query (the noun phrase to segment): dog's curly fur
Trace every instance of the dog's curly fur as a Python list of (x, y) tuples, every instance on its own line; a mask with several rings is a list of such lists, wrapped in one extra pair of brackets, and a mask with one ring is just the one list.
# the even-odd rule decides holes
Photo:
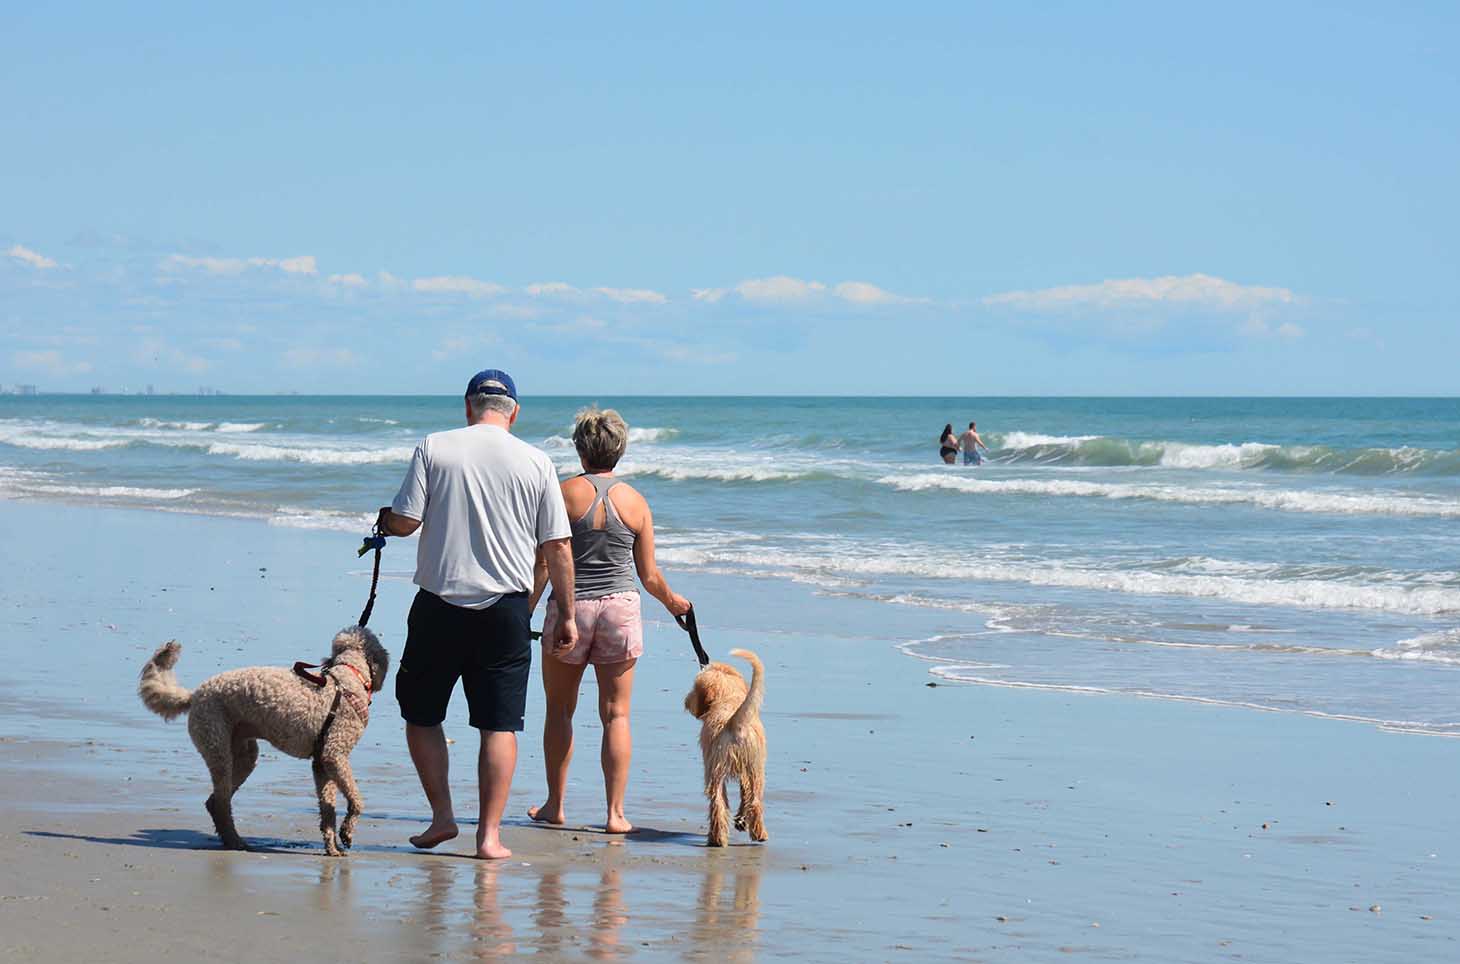
[(748, 661), (753, 669), (750, 686), (733, 666), (715, 661), (700, 671), (684, 701), (685, 709), (702, 722), (700, 741), (704, 766), (705, 793), (709, 801), (708, 847), (727, 846), (730, 820), (727, 781), (733, 777), (740, 783), (741, 803), (734, 822), (736, 829), (748, 831), (754, 841), (769, 839), (764, 823), (763, 797), (765, 782), (766, 737), (759, 713), (764, 691), (763, 665), (754, 652), (735, 648), (730, 654)]
[[(226, 849), (248, 850), (234, 825), (230, 800), (257, 764), (259, 738), (292, 756), (306, 759), (314, 754), (315, 744), (339, 686), (344, 696), (313, 768), (326, 852), (341, 857), (340, 843), (349, 848), (363, 804), (349, 764), (349, 755), (369, 722), (354, 707), (368, 706), (369, 690), (380, 691), (389, 668), (389, 655), (373, 632), (357, 624), (337, 633), (323, 671), (334, 682), (321, 688), (282, 667), (256, 667), (232, 670), (212, 676), (190, 692), (178, 683), (173, 671), (182, 648), (175, 640), (163, 644), (142, 669), (138, 692), (147, 708), (169, 720), (187, 713), (189, 734), (209, 769), (214, 789), (205, 806)], [(335, 787), (346, 795), (347, 813), (336, 835)]]

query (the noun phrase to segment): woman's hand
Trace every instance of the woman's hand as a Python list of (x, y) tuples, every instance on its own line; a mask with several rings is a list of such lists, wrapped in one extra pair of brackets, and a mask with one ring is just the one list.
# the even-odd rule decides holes
[(690, 611), (692, 604), (684, 597), (676, 593), (670, 592), (669, 597), (665, 604), (671, 615), (678, 617), (684, 615)]

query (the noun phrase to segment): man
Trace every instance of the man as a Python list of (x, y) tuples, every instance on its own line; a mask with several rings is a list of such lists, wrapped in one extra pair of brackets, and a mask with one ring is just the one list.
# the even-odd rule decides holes
[(976, 422), (970, 421), (968, 428), (959, 438), (959, 446), (963, 452), (963, 465), (979, 465), (983, 461), (977, 449), (981, 447), (986, 453), (988, 449), (976, 430)]
[(472, 377), (465, 394), (466, 427), (428, 435), (417, 449), (393, 505), (380, 509), (379, 524), (388, 535), (407, 536), (421, 528), (414, 582), (420, 587), (409, 613), (406, 645), (396, 674), (396, 695), (405, 723), (409, 752), (432, 810), (431, 826), (409, 840), (417, 848), (432, 848), (458, 834), (448, 783), (448, 749), (441, 726), (455, 683), (461, 678), (470, 710), (470, 724), (480, 731), (477, 858), (498, 859), (512, 856), (498, 835), (517, 759), (517, 733), (522, 731), (531, 654), (528, 598), (539, 552), (546, 561), (559, 612), (559, 644), (576, 643), (571, 533), (556, 473), (548, 456), (509, 434), (520, 410), (514, 381), (504, 372), (489, 368)]

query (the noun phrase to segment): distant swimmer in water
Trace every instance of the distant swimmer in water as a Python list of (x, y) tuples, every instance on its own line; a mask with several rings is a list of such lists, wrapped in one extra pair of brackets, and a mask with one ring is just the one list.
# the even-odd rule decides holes
[[(986, 453), (988, 449), (976, 430), (976, 422), (970, 421), (968, 428), (958, 439), (958, 445), (963, 451), (963, 465), (980, 465), (983, 460), (978, 451), (981, 447)], [(951, 462), (951, 457), (944, 460)]]
[(940, 438), (940, 456), (945, 464), (954, 464), (956, 455), (958, 451), (958, 440), (953, 431), (951, 423), (947, 423)]

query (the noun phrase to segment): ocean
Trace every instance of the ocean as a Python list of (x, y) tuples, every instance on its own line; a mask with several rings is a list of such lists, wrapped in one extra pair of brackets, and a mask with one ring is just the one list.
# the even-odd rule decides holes
[[(928, 398), (603, 398), (526, 398), (515, 433), (549, 454), (565, 476), (578, 468), (569, 436), (574, 412), (590, 400), (620, 409), (632, 428), (620, 474), (646, 494), (655, 512), (660, 561), (668, 575), (688, 570), (799, 582), (826, 596), (922, 610), (939, 629), (887, 640), (944, 681), (1196, 701), (1364, 721), (1402, 732), (1460, 734), (1460, 399)], [(337, 530), (348, 553), (395, 490), (422, 435), (461, 424), (462, 402), (456, 397), (41, 396), (0, 398), (0, 497), (251, 518), (268, 525)], [(993, 452), (981, 467), (944, 466), (936, 454), (944, 423), (961, 430), (973, 418)], [(391, 545), (385, 568), (409, 573), (414, 550)], [(856, 638), (861, 631), (848, 605), (846, 624), (817, 629)]]

